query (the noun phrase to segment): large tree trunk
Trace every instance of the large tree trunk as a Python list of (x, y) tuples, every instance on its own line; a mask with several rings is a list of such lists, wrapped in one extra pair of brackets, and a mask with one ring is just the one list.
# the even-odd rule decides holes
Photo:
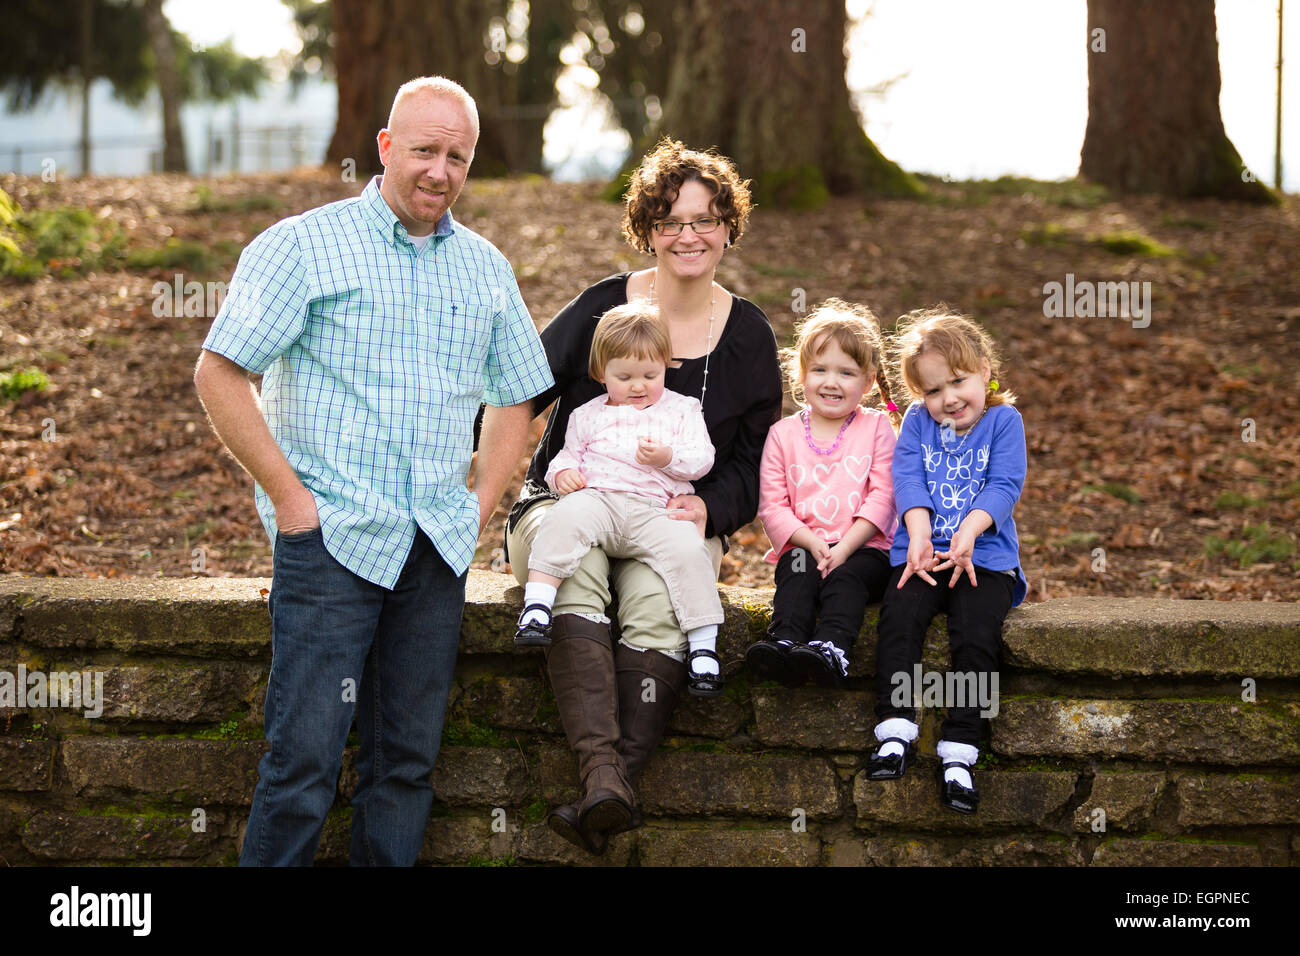
[(1156, 193), (1179, 197), (1209, 196), (1267, 202), (1275, 197), (1247, 171), (1225, 132), (1219, 108), (1220, 82), (1214, 0), (1183, 0), (1176, 4), (1158, 4), (1136, 0), (1088, 0), (1089, 114), (1079, 173), (1089, 179), (1123, 191)]
[(714, 146), (734, 159), (745, 176), (754, 178), (759, 203), (804, 208), (819, 204), (829, 194), (864, 193), (910, 197), (922, 191), (916, 180), (882, 155), (868, 139), (850, 97), (845, 78), (845, 9), (842, 0), (824, 0), (808, 5), (790, 0), (688, 0), (688, 9), (679, 25), (660, 130), (697, 148)]
[(188, 172), (184, 142), (183, 130), (180, 120), (181, 95), (169, 25), (162, 11), (162, 0), (145, 0), (144, 11), (150, 46), (154, 56), (157, 82), (162, 102), (164, 135), (163, 172)]
[[(338, 89), (338, 120), (326, 158), (330, 165), (353, 159), (359, 175), (381, 172), (375, 136), (386, 124), (394, 93), (403, 82), (422, 75), (443, 75), (461, 84), (475, 98), (480, 117), (480, 132), (472, 173), (480, 176), (541, 170), (542, 130), (550, 110), (558, 64), (556, 39), (563, 33), (554, 24), (554, 3), (535, 2), (529, 32), (539, 37), (530, 47), (530, 58), (519, 64), (509, 62), (500, 51), (491, 51), (486, 41), (490, 19), (505, 16), (507, 0), (444, 0), (438, 4), (422, 0), (333, 0), (334, 50)], [(484, 55), (496, 53), (491, 64)]]

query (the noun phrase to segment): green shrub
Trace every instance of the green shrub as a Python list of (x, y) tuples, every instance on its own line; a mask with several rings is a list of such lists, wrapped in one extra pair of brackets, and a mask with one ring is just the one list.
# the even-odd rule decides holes
[(31, 367), (26, 369), (0, 374), (0, 396), (10, 400), (15, 400), (29, 390), (44, 391), (48, 386), (49, 380), (46, 374), (38, 368)]
[(1212, 535), (1206, 538), (1204, 550), (1207, 557), (1225, 556), (1237, 562), (1239, 567), (1245, 569), (1260, 561), (1277, 562), (1288, 558), (1295, 552), (1295, 544), (1285, 532), (1275, 532), (1268, 524), (1256, 525), (1246, 524), (1243, 529), (1244, 539), (1234, 540)]
[(1135, 231), (1121, 231), (1100, 236), (1094, 242), (1108, 251), (1118, 255), (1143, 255), (1162, 258), (1174, 255), (1175, 250), (1149, 237)]
[(214, 267), (214, 259), (207, 246), (197, 242), (179, 240), (171, 237), (162, 247), (135, 250), (128, 254), (126, 261), (128, 267), (143, 270), (180, 268), (196, 272), (211, 271)]
[(24, 212), (7, 194), (0, 190), (0, 274), (22, 279), (33, 279), (49, 272), (69, 276), (115, 264), (122, 256), (127, 241), (124, 235), (113, 223), (99, 220), (85, 208), (62, 207)]

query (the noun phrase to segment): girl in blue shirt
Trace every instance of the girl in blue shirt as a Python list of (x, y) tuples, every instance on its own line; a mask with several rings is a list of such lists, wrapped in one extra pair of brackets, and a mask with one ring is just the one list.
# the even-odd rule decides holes
[[(878, 628), (876, 736), (881, 745), (867, 762), (868, 779), (900, 779), (913, 759), (918, 731), (914, 704), (918, 696), (926, 706), (945, 705), (948, 710), (937, 749), (942, 765), (939, 776), (940, 802), (958, 812), (975, 813), (980, 799), (969, 770), (977, 760), (982, 718), (996, 715), (1002, 623), (1008, 610), (1023, 601), (1028, 585), (1020, 566), (1013, 510), (1024, 485), (1027, 443), (1014, 396), (1000, 387), (997, 356), (988, 335), (968, 318), (939, 310), (921, 310), (902, 317), (893, 336), (893, 359), (914, 400), (904, 415), (893, 461), (893, 483), (899, 523), (889, 555), (893, 571), (882, 606)], [(924, 636), (934, 615), (946, 612), (951, 653), (950, 675), (924, 675), (920, 666)]]

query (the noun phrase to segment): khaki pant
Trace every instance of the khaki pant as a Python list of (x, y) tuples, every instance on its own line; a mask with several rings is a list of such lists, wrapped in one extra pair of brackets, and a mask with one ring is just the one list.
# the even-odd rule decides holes
[[(687, 645), (664, 579), (649, 566), (639, 560), (612, 558), (597, 546), (586, 553), (571, 576), (561, 582), (553, 610), (554, 614), (604, 615), (612, 603), (611, 584), (620, 604), (615, 611), (624, 643), (641, 650), (653, 650), (669, 653), (683, 653)], [(513, 573), (520, 584), (526, 584), (531, 547), (545, 516), (556, 503), (545, 501), (530, 508), (508, 533), (508, 547)], [(720, 538), (714, 537), (703, 542), (711, 560), (713, 574), (708, 584), (715, 589), (722, 553)], [(693, 530), (694, 526), (687, 522), (677, 522)]]

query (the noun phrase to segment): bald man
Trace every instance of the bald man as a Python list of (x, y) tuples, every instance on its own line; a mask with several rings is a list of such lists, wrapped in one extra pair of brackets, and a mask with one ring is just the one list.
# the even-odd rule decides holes
[[(467, 177), (478, 135), (477, 109), (470, 95), (449, 79), (424, 77), (403, 85), (377, 142), (384, 171), (356, 198), (327, 205), (274, 224), (246, 247), (194, 372), (196, 387), (217, 435), (255, 481), (255, 504), (273, 547), (272, 661), (264, 711), (267, 742), (240, 858), (241, 865), (311, 865), (336, 789), (344, 746), (354, 717), (359, 737), (350, 854), (352, 865), (412, 865), (420, 851), (433, 795), (430, 783), (455, 663), (467, 571), (479, 533), (494, 509), (523, 451), (534, 396), (553, 386), (548, 363), (507, 261), (490, 243), (454, 221), (450, 211)], [(487, 402), (472, 492), (467, 487), (477, 409)], [(247, 375), (262, 374), (261, 408)]]

